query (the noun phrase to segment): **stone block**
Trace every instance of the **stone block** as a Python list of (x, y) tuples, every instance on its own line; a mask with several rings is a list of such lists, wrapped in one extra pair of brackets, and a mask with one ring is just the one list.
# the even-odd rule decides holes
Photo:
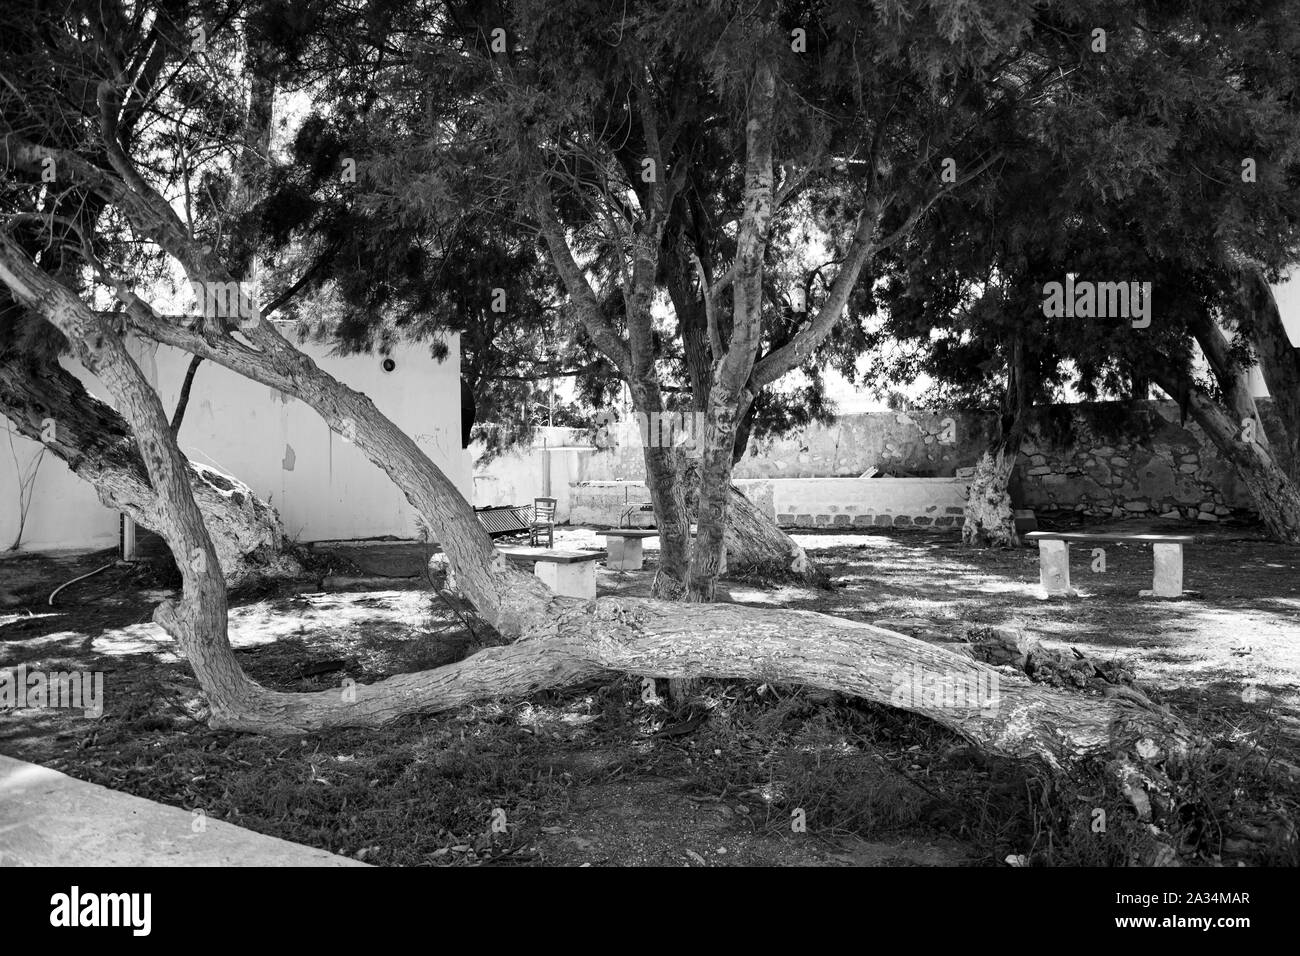
[(1154, 567), (1153, 590), (1155, 595), (1161, 597), (1180, 597), (1183, 589), (1183, 552), (1181, 543), (1157, 543), (1153, 545), (1154, 553)]
[(558, 595), (587, 599), (594, 599), (596, 595), (595, 561), (584, 561), (567, 564), (560, 564), (552, 562), (538, 561), (535, 567), (535, 576)]
[(1069, 543), (1061, 540), (1039, 540), (1040, 583), (1048, 596), (1072, 596), (1076, 593), (1071, 586), (1069, 562)]

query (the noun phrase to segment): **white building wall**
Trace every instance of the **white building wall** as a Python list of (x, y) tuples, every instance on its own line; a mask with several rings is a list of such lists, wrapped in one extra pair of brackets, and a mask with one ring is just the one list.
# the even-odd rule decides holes
[[(545, 496), (557, 498), (556, 520), (560, 523), (571, 522), (572, 484), (584, 480), (586, 467), (597, 449), (585, 443), (590, 436), (582, 430), (557, 427), (539, 427), (534, 432), (531, 444), (508, 451), (474, 468), (473, 483), (474, 487), (473, 504), (477, 507), (501, 505), (515, 506), (532, 504), (535, 498)], [(471, 448), (473, 461), (482, 456), (484, 449), (477, 441)]]
[[(299, 541), (392, 535), (409, 539), (417, 534), (414, 510), (386, 474), (326, 426), (316, 412), (305, 404), (205, 360), (197, 372), (179, 440), (185, 455), (240, 478), (279, 511), (288, 535)], [(467, 498), (472, 494), (470, 457), (460, 446), (459, 341), (452, 339), (446, 361), (431, 359), (427, 345), (402, 346), (390, 354), (397, 365), (392, 372), (382, 371), (382, 355), (330, 356), (328, 345), (311, 343), (300, 346), (320, 367), (354, 389), (366, 393), (397, 426), (411, 436)], [(110, 546), (117, 542), (117, 515), (99, 504), (93, 490), (47, 453), (23, 537), (23, 550)], [(188, 353), (134, 339), (129, 347), (169, 411), (174, 408), (190, 357)], [(0, 468), (0, 541), (7, 547), (17, 526), (17, 473), (11, 460)], [(76, 364), (68, 364), (94, 394), (107, 399), (106, 390)], [(39, 445), (14, 436), (21, 462), (39, 453)]]
[[(1291, 271), (1287, 281), (1271, 286), (1284, 325), (1292, 346), (1300, 348), (1300, 269)], [(1269, 397), (1261, 370), (1256, 366), (1249, 374), (1249, 384), (1252, 396), (1256, 398)]]
[[(118, 515), (102, 506), (92, 486), (74, 475), (62, 460), (50, 453), (41, 454), (43, 446), (10, 430), (1, 440), (0, 452), (0, 549), (8, 549), (13, 543), (20, 527), (19, 481), (29, 476), (36, 461), (40, 459), (26, 521), (22, 531), (21, 550), (42, 551), (64, 548), (99, 548), (116, 546), (119, 535)], [(96, 378), (73, 359), (62, 359), (61, 364), (81, 381), (92, 394), (104, 399), (108, 395)], [(0, 424), (6, 429), (12, 428), (8, 420), (0, 414)]]

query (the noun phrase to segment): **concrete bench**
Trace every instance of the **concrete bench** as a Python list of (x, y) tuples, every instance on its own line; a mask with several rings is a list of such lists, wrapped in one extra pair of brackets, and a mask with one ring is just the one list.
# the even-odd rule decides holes
[(509, 561), (518, 564), (532, 566), (535, 575), (554, 592), (560, 595), (594, 600), (596, 592), (595, 562), (607, 556), (605, 551), (571, 551), (533, 547), (498, 548)]
[(1038, 543), (1040, 560), (1040, 581), (1047, 594), (1073, 596), (1077, 593), (1071, 588), (1069, 566), (1069, 546), (1072, 541), (1087, 544), (1110, 543), (1129, 543), (1152, 544), (1154, 554), (1153, 590), (1140, 592), (1143, 596), (1180, 597), (1183, 592), (1183, 546), (1196, 540), (1195, 535), (1031, 532), (1024, 537)]
[(607, 554), (606, 565), (608, 569), (628, 571), (639, 570), (643, 568), (643, 539), (658, 536), (658, 530), (621, 529), (598, 532), (607, 540)]

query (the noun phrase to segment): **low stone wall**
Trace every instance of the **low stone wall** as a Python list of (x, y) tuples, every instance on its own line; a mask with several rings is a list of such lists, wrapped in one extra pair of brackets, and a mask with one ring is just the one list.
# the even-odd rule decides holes
[(1146, 402), (1127, 410), (1127, 420), (1111, 425), (1104, 406), (1085, 407), (1067, 419), (1040, 418), (1031, 429), (1018, 466), (1019, 496), (1025, 505), (1041, 513), (1074, 512), (1097, 518), (1182, 518), (1214, 523), (1228, 516), (1249, 516), (1253, 507), (1248, 491), (1194, 422), (1183, 423), (1178, 408), (1171, 403)]
[(873, 468), (887, 476), (916, 478), (953, 477), (961, 467), (972, 465), (996, 437), (996, 417), (959, 410), (916, 410), (843, 415), (828, 425), (813, 424), (781, 436), (752, 441), (733, 471), (737, 477), (805, 478), (820, 477), (856, 477)]
[[(781, 437), (753, 443), (734, 470), (736, 481), (753, 497), (748, 481), (771, 497), (771, 512), (782, 525), (794, 527), (898, 525), (947, 526), (940, 518), (958, 518), (965, 483), (981, 453), (992, 443), (997, 420), (993, 414), (958, 410), (912, 411), (845, 415), (829, 426), (808, 426)], [(1073, 513), (1099, 519), (1167, 517), (1212, 522), (1254, 514), (1249, 493), (1201, 430), (1170, 401), (1061, 404), (1035, 409), (1010, 488), (1014, 505), (1044, 515)], [(561, 500), (561, 516), (574, 523), (614, 524), (631, 507), (633, 526), (648, 526), (653, 519), (637, 509), (651, 499), (643, 483), (644, 464), (636, 428), (623, 428), (613, 447), (582, 446), (583, 433), (551, 429), (527, 455), (482, 469), (476, 479), (476, 504), (491, 493), (512, 503), (526, 503), (535, 494), (550, 493)], [(1268, 400), (1258, 401), (1263, 426), (1278, 448), (1283, 432)], [(565, 489), (573, 487), (574, 498), (566, 510)], [(857, 478), (873, 469), (886, 477)], [(863, 486), (833, 484), (863, 481)]]
[[(948, 527), (961, 523), (968, 482), (954, 478), (806, 478), (768, 480), (772, 487), (777, 521), (783, 527), (805, 528), (824, 527)], [(748, 494), (747, 481), (736, 482)]]
[[(853, 527), (952, 527), (960, 524), (967, 483), (956, 478), (872, 478), (797, 478), (793, 479), (737, 479), (736, 484), (754, 504), (786, 528)], [(653, 514), (639, 509), (651, 499), (643, 483), (627, 481), (595, 481), (571, 485), (570, 521), (576, 524), (645, 527), (654, 526)]]

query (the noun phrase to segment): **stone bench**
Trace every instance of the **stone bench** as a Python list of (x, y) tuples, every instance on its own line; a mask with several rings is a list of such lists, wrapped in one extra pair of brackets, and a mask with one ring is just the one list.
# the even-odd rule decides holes
[(1039, 548), (1041, 585), (1049, 596), (1063, 595), (1074, 596), (1077, 592), (1071, 587), (1069, 565), (1069, 546), (1072, 541), (1087, 544), (1108, 543), (1127, 543), (1152, 544), (1154, 554), (1153, 590), (1140, 592), (1142, 596), (1179, 598), (1183, 593), (1183, 546), (1196, 540), (1195, 535), (1031, 532), (1025, 538), (1036, 541)]
[(630, 529), (619, 529), (597, 532), (607, 540), (607, 552), (606, 567), (612, 570), (632, 571), (643, 569), (643, 539), (656, 536), (660, 533), (656, 530)]
[(595, 562), (607, 556), (605, 551), (571, 551), (533, 547), (514, 547), (497, 549), (510, 561), (517, 564), (533, 566), (534, 575), (556, 594), (586, 599), (595, 599), (596, 592)]

